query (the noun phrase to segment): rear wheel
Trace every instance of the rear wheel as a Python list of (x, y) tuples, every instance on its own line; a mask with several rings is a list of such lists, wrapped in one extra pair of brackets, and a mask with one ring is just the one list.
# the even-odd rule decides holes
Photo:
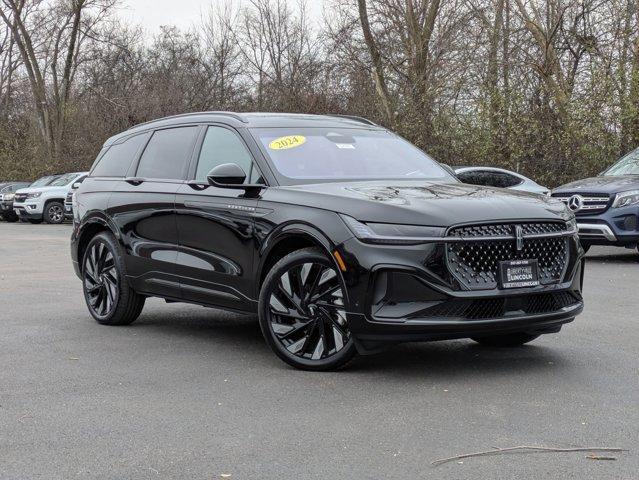
[(528, 334), (520, 332), (510, 334), (480, 337), (472, 337), (473, 340), (482, 345), (492, 347), (514, 347), (523, 345), (534, 340), (539, 337), (539, 335), (533, 334)]
[(278, 356), (287, 363), (297, 368), (316, 371), (333, 370), (342, 367), (354, 357), (356, 350), (346, 316), (344, 290), (341, 277), (330, 259), (316, 248), (306, 248), (289, 254), (274, 265), (265, 280), (260, 294), (259, 311), (260, 326), (267, 343)]
[(128, 325), (137, 319), (143, 309), (145, 298), (134, 291), (125, 279), (125, 268), (118, 244), (112, 234), (103, 232), (93, 238), (86, 249), (82, 266), (83, 287), (86, 303), (92, 316), (97, 322), (107, 325)]
[(44, 219), (47, 223), (52, 224), (61, 224), (64, 220), (64, 205), (60, 202), (56, 201), (52, 201), (45, 206)]

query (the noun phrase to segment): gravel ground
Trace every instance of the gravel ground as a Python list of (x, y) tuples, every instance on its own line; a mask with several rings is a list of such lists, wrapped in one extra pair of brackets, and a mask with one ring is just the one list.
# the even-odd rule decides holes
[[(292, 370), (273, 355), (263, 341), (255, 318), (238, 316), (200, 307), (150, 300), (138, 322), (129, 327), (103, 327), (91, 320), (84, 304), (80, 283), (73, 273), (67, 246), (71, 227), (0, 223), (0, 479), (276, 479), (555, 478), (638, 479), (639, 472), (639, 255), (636, 251), (594, 247), (588, 256), (585, 291), (586, 311), (558, 334), (546, 336), (523, 348), (504, 350), (481, 348), (469, 340), (400, 345), (374, 356), (358, 358), (347, 370), (336, 373), (309, 373)], [(433, 468), (431, 460), (456, 454), (519, 445), (626, 447), (612, 462), (587, 459), (585, 453), (522, 453), (466, 459)]]

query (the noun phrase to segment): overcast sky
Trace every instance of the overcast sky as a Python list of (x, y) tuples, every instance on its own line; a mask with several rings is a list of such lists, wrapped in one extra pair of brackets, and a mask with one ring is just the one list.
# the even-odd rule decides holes
[[(147, 34), (152, 35), (158, 32), (160, 26), (167, 25), (174, 25), (186, 29), (198, 23), (203, 12), (207, 12), (211, 4), (224, 4), (229, 0), (123, 0), (123, 7), (120, 14), (122, 18), (132, 23), (140, 25), (145, 29)], [(321, 18), (323, 0), (308, 0), (307, 4), (309, 15), (313, 20)], [(246, 0), (234, 0), (233, 3), (241, 5), (248, 2)], [(292, 1), (293, 5), (297, 5), (297, 1)]]

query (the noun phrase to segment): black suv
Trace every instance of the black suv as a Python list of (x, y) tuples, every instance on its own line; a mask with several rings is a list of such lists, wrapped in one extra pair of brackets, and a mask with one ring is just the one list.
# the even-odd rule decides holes
[(387, 130), (359, 117), (212, 112), (170, 117), (142, 124), (107, 140), (90, 173), (75, 195), (72, 255), (90, 313), (98, 322), (110, 325), (128, 325), (138, 317), (148, 295), (257, 315), (266, 341), (280, 358), (299, 369), (322, 370), (340, 367), (357, 353), (371, 353), (390, 343), (470, 337), (488, 346), (518, 346), (546, 333), (556, 332), (582, 311), (583, 252), (577, 238), (574, 216), (560, 201), (524, 193), (462, 184), (422, 151)]

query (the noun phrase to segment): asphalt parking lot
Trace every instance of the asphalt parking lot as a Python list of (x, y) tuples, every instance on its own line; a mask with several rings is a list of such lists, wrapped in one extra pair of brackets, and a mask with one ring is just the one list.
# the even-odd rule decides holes
[[(557, 478), (638, 479), (639, 472), (639, 253), (625, 249), (592, 248), (587, 261), (584, 314), (558, 334), (546, 336), (523, 348), (505, 350), (487, 349), (465, 340), (397, 346), (379, 355), (358, 358), (347, 370), (335, 373), (310, 373), (293, 370), (276, 358), (263, 342), (256, 320), (195, 306), (149, 301), (140, 319), (130, 327), (103, 327), (89, 318), (78, 281), (73, 272), (68, 251), (69, 225), (58, 226), (0, 223), (0, 479), (216, 479), (276, 479)], [(471, 458), (434, 467), (430, 461), (452, 455), (518, 445), (621, 447), (631, 451), (613, 455), (615, 461), (586, 459), (586, 453), (523, 453)]]

